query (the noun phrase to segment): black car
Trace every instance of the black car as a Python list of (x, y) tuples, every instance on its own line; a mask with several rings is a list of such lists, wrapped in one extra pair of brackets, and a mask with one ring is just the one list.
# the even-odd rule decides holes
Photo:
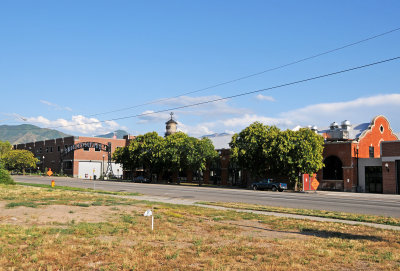
[(285, 190), (287, 190), (287, 184), (285, 183), (273, 182), (273, 179), (264, 179), (260, 181), (252, 184), (251, 186), (253, 189), (254, 190), (265, 190), (269, 189), (273, 191), (277, 191), (281, 192)]
[(134, 178), (133, 181), (133, 182), (138, 183), (150, 183), (151, 181), (151, 180), (143, 176), (138, 176)]

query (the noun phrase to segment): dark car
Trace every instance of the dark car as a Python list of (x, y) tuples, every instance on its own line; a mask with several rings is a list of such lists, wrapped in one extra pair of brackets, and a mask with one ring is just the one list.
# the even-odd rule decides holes
[(281, 192), (285, 190), (287, 190), (287, 184), (285, 183), (274, 182), (273, 179), (264, 179), (260, 181), (252, 184), (251, 187), (255, 190), (267, 190), (269, 189), (273, 191), (277, 191)]
[(134, 178), (133, 181), (133, 182), (138, 183), (150, 183), (151, 181), (151, 180), (143, 176), (138, 176)]

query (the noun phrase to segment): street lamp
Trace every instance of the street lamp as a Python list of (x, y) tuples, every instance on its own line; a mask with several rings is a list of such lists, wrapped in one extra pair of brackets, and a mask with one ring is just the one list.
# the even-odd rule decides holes
[(103, 157), (102, 171), (102, 179), (104, 182), (104, 160), (105, 156), (103, 153), (102, 159)]
[(43, 157), (42, 162), (43, 165), (42, 166), (43, 174), (45, 170), (44, 167), (44, 162), (45, 156), (43, 155), (42, 159)]
[(359, 180), (359, 144), (357, 144), (356, 149), (357, 166), (357, 182), (356, 191), (354, 192), (358, 192)]

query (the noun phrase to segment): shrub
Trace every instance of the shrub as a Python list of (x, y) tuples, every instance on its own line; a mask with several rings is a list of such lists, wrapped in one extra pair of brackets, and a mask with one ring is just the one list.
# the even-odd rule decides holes
[(14, 180), (11, 177), (9, 173), (6, 169), (0, 167), (0, 183), (5, 184), (15, 184)]

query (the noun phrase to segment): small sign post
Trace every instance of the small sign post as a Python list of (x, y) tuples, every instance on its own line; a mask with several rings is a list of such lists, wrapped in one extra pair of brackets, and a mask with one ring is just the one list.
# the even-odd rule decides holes
[(94, 186), (93, 190), (97, 190), (95, 188), (95, 178), (94, 177), (95, 171), (94, 167), (93, 169), (93, 186)]
[(144, 214), (144, 216), (151, 216), (152, 221), (151, 224), (151, 228), (153, 232), (154, 218), (153, 214), (151, 210), (147, 210)]
[(47, 173), (47, 174), (49, 177), (54, 174), (53, 173), (51, 170), (51, 169), (50, 167)]
[(314, 191), (316, 192), (317, 189), (319, 185), (320, 184), (316, 178), (316, 176), (312, 177), (311, 185)]

